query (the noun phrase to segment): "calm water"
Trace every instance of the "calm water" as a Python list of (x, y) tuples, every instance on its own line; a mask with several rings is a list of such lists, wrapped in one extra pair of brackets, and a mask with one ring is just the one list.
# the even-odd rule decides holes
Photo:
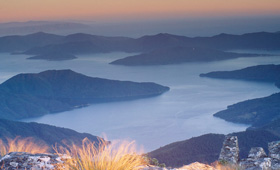
[(230, 80), (224, 80), (204, 78), (199, 78), (199, 74), (211, 71), (224, 70), (232, 70), (260, 64), (280, 64), (280, 57), (272, 57), (242, 58), (224, 61), (207, 63), (191, 63), (176, 65), (165, 66), (131, 67), (108, 65), (110, 61), (130, 55), (126, 53), (108, 53), (110, 54), (90, 55), (84, 55), (75, 60), (69, 61), (52, 62), (46, 61), (26, 60), (24, 55), (18, 55), (0, 54), (0, 83), (17, 74), (25, 72), (38, 72), (50, 69), (70, 69), (83, 74), (95, 77), (142, 82), (154, 82), (171, 87), (171, 90), (163, 95), (156, 97), (131, 101), (99, 104), (95, 104), (88, 107), (56, 114), (52, 114), (37, 118), (24, 120), (23, 121), (30, 122), (32, 121), (70, 128), (82, 132), (86, 132), (99, 136), (105, 134), (109, 140), (120, 139), (127, 139), (134, 140), (148, 151), (152, 150), (173, 142), (208, 133), (227, 133), (245, 130), (249, 125), (243, 125), (230, 123), (212, 116), (216, 112), (227, 108), (226, 106), (243, 100), (266, 96), (279, 91), (273, 84)]

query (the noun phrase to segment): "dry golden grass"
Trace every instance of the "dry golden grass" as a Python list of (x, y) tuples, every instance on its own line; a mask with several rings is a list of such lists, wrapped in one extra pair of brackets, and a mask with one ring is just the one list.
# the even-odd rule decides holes
[(39, 145), (40, 144), (35, 143), (34, 139), (30, 137), (26, 138), (15, 137), (17, 138), (13, 139), (7, 138), (7, 142), (4, 142), (4, 141), (0, 139), (0, 148), (1, 156), (3, 156), (11, 152), (28, 152), (33, 154), (36, 153), (45, 153), (48, 151), (49, 147), (43, 144)]
[(136, 170), (140, 169), (140, 166), (147, 164), (145, 160), (141, 155), (137, 154), (137, 151), (134, 142), (123, 141), (120, 143), (111, 144), (107, 144), (104, 140), (100, 140), (99, 145), (96, 147), (96, 143), (92, 142), (86, 138), (84, 139), (81, 147), (74, 145), (70, 146), (67, 148), (60, 147), (55, 150), (61, 154), (66, 154), (72, 157), (72, 159), (68, 160), (66, 164), (66, 169), (73, 170)]

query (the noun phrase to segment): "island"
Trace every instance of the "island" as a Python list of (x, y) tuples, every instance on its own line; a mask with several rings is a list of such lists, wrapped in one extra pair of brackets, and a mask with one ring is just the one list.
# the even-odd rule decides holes
[(38, 60), (38, 59), (50, 61), (57, 61), (70, 60), (78, 58), (76, 56), (71, 54), (63, 53), (55, 52), (57, 53), (46, 53), (42, 54), (27, 58), (27, 59)]
[(224, 60), (236, 58), (241, 57), (252, 57), (261, 56), (258, 54), (244, 54), (229, 52), (225, 52), (218, 50), (198, 47), (178, 46), (175, 47), (167, 48), (157, 50), (150, 52), (137, 55), (131, 56), (121, 59), (116, 60), (110, 63), (110, 64), (130, 66), (136, 66), (141, 65), (139, 66), (152, 65), (158, 65), (177, 64), (189, 62), (206, 62)]
[(75, 72), (71, 70), (50, 70), (39, 73), (19, 74), (9, 79), (0, 85), (0, 104), (1, 108), (0, 113), (0, 118), (15, 120), (16, 119), (21, 119), (41, 116), (47, 114), (60, 112), (82, 107), (95, 103), (119, 101), (130, 100), (151, 97), (159, 95), (169, 90), (169, 87), (164, 86), (149, 82), (141, 83), (126, 81), (111, 80), (86, 76)]

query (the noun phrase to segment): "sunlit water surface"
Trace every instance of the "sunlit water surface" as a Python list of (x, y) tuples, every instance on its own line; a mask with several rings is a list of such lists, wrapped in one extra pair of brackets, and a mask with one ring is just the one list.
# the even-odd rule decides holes
[(90, 55), (82, 55), (77, 59), (69, 61), (52, 61), (26, 60), (26, 55), (11, 55), (2, 53), (0, 56), (1, 60), (0, 67), (0, 83), (19, 73), (35, 73), (51, 69), (71, 69), (75, 71), (89, 76), (119, 80), (127, 80), (139, 82), (153, 82), (171, 87), (171, 90), (159, 96), (150, 98), (130, 101), (98, 104), (94, 104), (88, 107), (55, 114), (50, 114), (42, 117), (22, 120), (28, 122), (36, 122), (49, 124), (61, 127), (71, 128), (79, 132), (85, 132), (100, 136), (106, 134), (108, 140), (121, 139), (125, 139), (136, 140), (137, 144), (144, 147), (147, 152), (175, 141), (184, 140), (196, 136), (208, 133), (219, 133), (226, 134), (232, 132), (241, 131), (246, 129), (249, 125), (234, 124), (212, 116), (215, 112), (225, 109), (229, 105), (244, 100), (267, 96), (280, 90), (270, 83), (265, 83), (231, 80), (223, 80), (198, 77), (200, 73), (222, 70), (232, 70), (260, 64), (280, 64), (280, 57), (270, 57), (242, 58), (232, 60), (204, 63), (189, 63), (176, 65), (154, 66), (143, 66), (133, 67), (110, 65), (111, 61), (131, 55), (126, 53), (114, 53)]

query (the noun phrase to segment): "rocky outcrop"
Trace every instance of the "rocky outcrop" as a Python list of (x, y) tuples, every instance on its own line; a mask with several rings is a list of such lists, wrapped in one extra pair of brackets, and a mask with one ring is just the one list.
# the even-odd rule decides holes
[(227, 136), (225, 140), (219, 157), (219, 161), (222, 163), (226, 163), (230, 164), (239, 165), (241, 169), (246, 170), (280, 170), (280, 141), (275, 141), (268, 144), (269, 153), (268, 157), (263, 148), (259, 147), (255, 147), (251, 149), (246, 159), (239, 160), (238, 157), (239, 157), (239, 153), (238, 140), (236, 136)]
[[(225, 163), (229, 164), (228, 168), (229, 167), (237, 168), (243, 170), (280, 170), (280, 141), (271, 142), (268, 144), (269, 150), (269, 155), (266, 154), (263, 148), (259, 147), (255, 147), (251, 149), (246, 159), (239, 160), (239, 155), (238, 138), (235, 136), (227, 136), (224, 142), (223, 147), (221, 151), (219, 159), (220, 163)], [(0, 166), (1, 170), (65, 170), (64, 162), (71, 158), (67, 155), (45, 154), (32, 154), (24, 152), (11, 152), (0, 159)], [(138, 167), (142, 170), (217, 170), (221, 169), (219, 164), (212, 166), (196, 162), (189, 165), (184, 166), (180, 168), (163, 168), (155, 166), (148, 166)], [(233, 164), (233, 166), (230, 165)]]
[(64, 161), (65, 161), (71, 157), (64, 155), (46, 154), (32, 154), (24, 152), (11, 152), (0, 159), (0, 166), (2, 170), (61, 170), (65, 169), (64, 165)]
[(270, 142), (268, 145), (269, 152), (269, 156), (272, 160), (272, 162), (271, 169), (275, 170), (279, 170), (280, 168), (280, 141), (276, 141), (274, 142)]
[(268, 158), (263, 148), (259, 147), (254, 147), (256, 148), (251, 148), (250, 152), (249, 153), (248, 158), (241, 160), (239, 164), (241, 167), (247, 170), (260, 170), (269, 169), (271, 166), (271, 158)]
[(219, 160), (220, 162), (224, 162), (232, 164), (237, 164), (239, 159), (239, 151), (238, 140), (237, 136), (226, 136), (225, 140), (224, 141), (223, 146), (220, 153)]

